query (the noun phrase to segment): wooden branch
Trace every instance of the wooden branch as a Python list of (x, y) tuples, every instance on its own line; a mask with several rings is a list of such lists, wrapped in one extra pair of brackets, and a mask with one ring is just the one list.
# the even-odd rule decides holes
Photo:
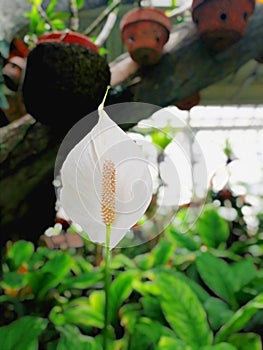
[(242, 40), (227, 50), (218, 54), (214, 54), (207, 50), (205, 46), (201, 43), (196, 31), (195, 25), (191, 21), (177, 26), (171, 35), (169, 40), (165, 47), (165, 52), (160, 62), (154, 67), (139, 68), (127, 55), (111, 63), (111, 68), (112, 76), (111, 85), (114, 86), (121, 84), (125, 86), (130, 86), (134, 83), (132, 90), (134, 96), (133, 101), (137, 101), (151, 103), (161, 106), (166, 106), (177, 102), (219, 81), (237, 70), (250, 60), (258, 56), (262, 55), (263, 39), (263, 27), (262, 23), (263, 13), (263, 4), (257, 4), (255, 11), (249, 21), (246, 33)]

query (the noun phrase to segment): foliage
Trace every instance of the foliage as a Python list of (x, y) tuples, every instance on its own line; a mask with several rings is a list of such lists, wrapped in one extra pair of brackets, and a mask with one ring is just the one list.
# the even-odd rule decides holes
[[(113, 278), (110, 288), (111, 349), (136, 349), (229, 350), (259, 350), (263, 347), (261, 337), (263, 304), (262, 233), (258, 232), (253, 236), (238, 242), (231, 239), (233, 222), (228, 222), (220, 216), (218, 209), (210, 200), (206, 205), (201, 216), (194, 226), (184, 234), (180, 233), (180, 218), (184, 217), (184, 208), (179, 211), (176, 221), (172, 222), (154, 244), (148, 242), (145, 254), (126, 248), (121, 253), (115, 252), (111, 262), (111, 270)], [(56, 251), (24, 241), (17, 241), (6, 246), (2, 267), (3, 275), (0, 285), (2, 292), (0, 299), (1, 314), (0, 341), (4, 344), (6, 350), (19, 346), (25, 337), (31, 341), (27, 348), (36, 348), (36, 343), (44, 349), (102, 349), (102, 333), (104, 318), (103, 261), (97, 265), (94, 264), (94, 247), (90, 243), (82, 248)], [(26, 332), (18, 331), (25, 328)]]

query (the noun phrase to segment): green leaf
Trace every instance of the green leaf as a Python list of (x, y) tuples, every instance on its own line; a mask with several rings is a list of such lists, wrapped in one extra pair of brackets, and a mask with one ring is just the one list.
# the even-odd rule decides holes
[(62, 20), (58, 19), (55, 19), (51, 21), (52, 27), (56, 29), (57, 30), (62, 30), (66, 29), (66, 25)]
[(199, 350), (239, 350), (239, 349), (230, 344), (226, 343), (220, 343), (220, 344), (208, 346), (203, 347)]
[(170, 227), (166, 230), (166, 234), (169, 240), (177, 245), (182, 248), (184, 248), (190, 251), (195, 251), (199, 250), (200, 246), (200, 244), (186, 234), (178, 233), (174, 228)]
[(213, 330), (217, 330), (231, 318), (234, 313), (225, 302), (220, 299), (212, 297), (210, 297), (205, 301), (204, 306), (205, 309), (208, 315), (209, 323), (210, 323)]
[(47, 327), (47, 320), (37, 317), (30, 316), (26, 316), (17, 320), (6, 326), (0, 328), (0, 339), (1, 349), (6, 350), (25, 350), (25, 343), (27, 350), (36, 350), (38, 347), (38, 338), (43, 330)]
[(234, 293), (234, 280), (230, 266), (223, 260), (215, 257), (209, 253), (204, 253), (197, 257), (196, 262), (197, 268), (199, 273), (201, 277), (205, 283), (214, 293), (222, 298), (227, 302), (234, 308), (237, 308), (238, 306)]
[[(152, 320), (148, 318), (141, 318), (136, 325), (134, 332), (130, 338), (129, 350), (148, 349), (154, 349), (157, 344), (162, 336), (167, 336), (171, 337), (174, 335), (172, 331), (158, 322)], [(138, 346), (139, 343), (139, 348)]]
[(262, 344), (260, 336), (257, 334), (251, 333), (247, 333), (245, 334), (234, 334), (229, 337), (228, 341), (232, 344), (239, 350), (262, 350)]
[(49, 18), (51, 14), (54, 13), (54, 10), (58, 2), (58, 0), (50, 0), (48, 5), (46, 9), (46, 13), (48, 16)]
[(125, 267), (129, 269), (135, 269), (136, 267), (135, 263), (129, 258), (126, 256), (122, 254), (118, 254), (114, 256), (111, 261), (110, 264), (111, 269), (119, 269)]
[(72, 276), (66, 277), (63, 281), (63, 283), (59, 289), (60, 292), (63, 292), (68, 289), (86, 289), (102, 281), (103, 280), (103, 276), (102, 272), (98, 270), (94, 270), (89, 272), (83, 273), (78, 276)]
[(27, 283), (27, 278), (24, 274), (20, 274), (16, 272), (8, 272), (4, 274), (3, 278), (0, 282), (0, 286), (3, 288), (20, 289), (26, 286), (28, 282)]
[(138, 271), (134, 271), (132, 270), (130, 271), (122, 272), (112, 283), (110, 287), (110, 310), (111, 320), (116, 320), (118, 311), (123, 302), (127, 299), (133, 290), (133, 282), (138, 276)]
[(209, 327), (206, 314), (200, 302), (197, 297), (187, 284), (167, 273), (161, 273), (155, 277), (157, 284), (159, 287), (161, 292), (160, 296), (162, 300), (161, 304), (163, 312), (168, 322), (178, 337), (186, 343), (196, 349), (202, 346), (212, 344), (212, 333)]
[(219, 214), (216, 208), (211, 206), (207, 206), (198, 220), (196, 226), (198, 232), (204, 244), (210, 247), (217, 248), (220, 244), (228, 239), (229, 235), (229, 228), (228, 224)]
[(76, 0), (78, 10), (79, 9), (80, 9), (84, 6), (85, 2), (85, 0)]
[[(102, 329), (104, 325), (104, 314), (100, 310), (96, 310), (90, 303), (88, 297), (80, 297), (82, 298), (77, 298), (73, 300), (62, 306), (54, 306), (49, 315), (50, 319), (55, 325), (60, 326), (67, 324), (67, 323), (76, 325), (80, 327), (84, 327), (84, 328), (89, 326), (98, 328)], [(100, 306), (103, 307), (103, 304)]]
[(143, 254), (136, 256), (134, 260), (136, 264), (136, 265), (139, 269), (143, 271), (147, 271), (153, 267), (153, 255), (146, 253), (148, 254)]
[(263, 309), (263, 292), (256, 297), (241, 308), (236, 312), (228, 322), (224, 325), (222, 327), (217, 334), (215, 339), (217, 343), (223, 341), (227, 340), (230, 335), (239, 331), (243, 329), (250, 320), (254, 314), (255, 315), (258, 311), (258, 310)]
[(154, 261), (153, 262), (153, 266), (155, 266), (164, 265), (168, 263), (172, 256), (174, 252), (174, 248), (172, 244), (170, 242), (163, 240), (162, 240), (155, 246), (151, 253), (153, 257)]
[(141, 308), (139, 304), (133, 303), (129, 303), (120, 308), (120, 313), (121, 325), (131, 333), (133, 333), (135, 329), (136, 324), (137, 324), (139, 319), (141, 316)]
[(55, 288), (60, 283), (64, 280), (65, 276), (69, 273), (71, 266), (71, 256), (64, 252), (57, 252), (54, 258), (46, 263), (39, 271), (35, 271), (29, 274), (29, 283), (32, 288), (33, 292), (36, 294), (38, 299), (42, 299), (45, 295), (51, 288)]
[(61, 335), (56, 350), (74, 349), (81, 350), (102, 350), (102, 348), (94, 338), (81, 334), (78, 328), (74, 326), (70, 325), (66, 325), (63, 327), (57, 327), (58, 332), (59, 331)]
[(161, 302), (159, 297), (157, 296), (152, 296), (148, 295), (146, 296), (141, 298), (140, 301), (143, 307), (143, 315), (154, 320), (158, 320), (162, 322), (163, 323), (165, 323), (165, 319), (161, 308), (160, 302)]
[(21, 240), (14, 243), (7, 253), (7, 261), (10, 268), (10, 269), (14, 271), (18, 269), (22, 264), (23, 263), (28, 262), (29, 258), (30, 259), (34, 252), (34, 247), (33, 243), (22, 240)]
[(233, 287), (234, 285), (234, 291), (237, 292), (247, 285), (254, 279), (256, 278), (257, 274), (256, 268), (255, 267), (252, 261), (253, 260), (246, 259), (238, 262), (231, 265), (232, 274), (234, 277), (234, 282)]
[(156, 348), (156, 350), (192, 350), (193, 348), (189, 346), (185, 343), (179, 339), (164, 336), (162, 337), (161, 337), (159, 342)]

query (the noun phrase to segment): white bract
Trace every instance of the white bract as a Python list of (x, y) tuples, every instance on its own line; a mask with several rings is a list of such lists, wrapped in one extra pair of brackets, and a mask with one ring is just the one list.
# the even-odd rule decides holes
[(148, 165), (139, 146), (108, 116), (101, 105), (99, 109), (99, 121), (93, 129), (71, 150), (61, 168), (61, 175), (62, 187), (60, 193), (60, 203), (68, 217), (74, 222), (79, 224), (86, 233), (91, 241), (102, 244), (106, 244), (106, 224), (110, 225), (111, 231), (110, 248), (115, 247), (129, 230), (143, 215), (150, 203), (152, 196), (152, 181)]

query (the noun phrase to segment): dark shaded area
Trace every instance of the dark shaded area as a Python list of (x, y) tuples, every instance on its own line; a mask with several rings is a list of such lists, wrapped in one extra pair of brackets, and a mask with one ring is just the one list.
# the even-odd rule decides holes
[(2, 127), (8, 125), (9, 123), (8, 119), (5, 114), (3, 110), (0, 109), (0, 127)]
[(24, 81), (22, 89), (24, 102), (27, 112), (43, 124), (52, 126), (58, 131), (64, 132), (68, 130), (79, 120), (97, 108), (103, 97), (110, 82), (110, 72), (108, 64), (105, 58), (87, 48), (77, 44), (55, 43), (42, 42), (35, 47), (28, 56)]

